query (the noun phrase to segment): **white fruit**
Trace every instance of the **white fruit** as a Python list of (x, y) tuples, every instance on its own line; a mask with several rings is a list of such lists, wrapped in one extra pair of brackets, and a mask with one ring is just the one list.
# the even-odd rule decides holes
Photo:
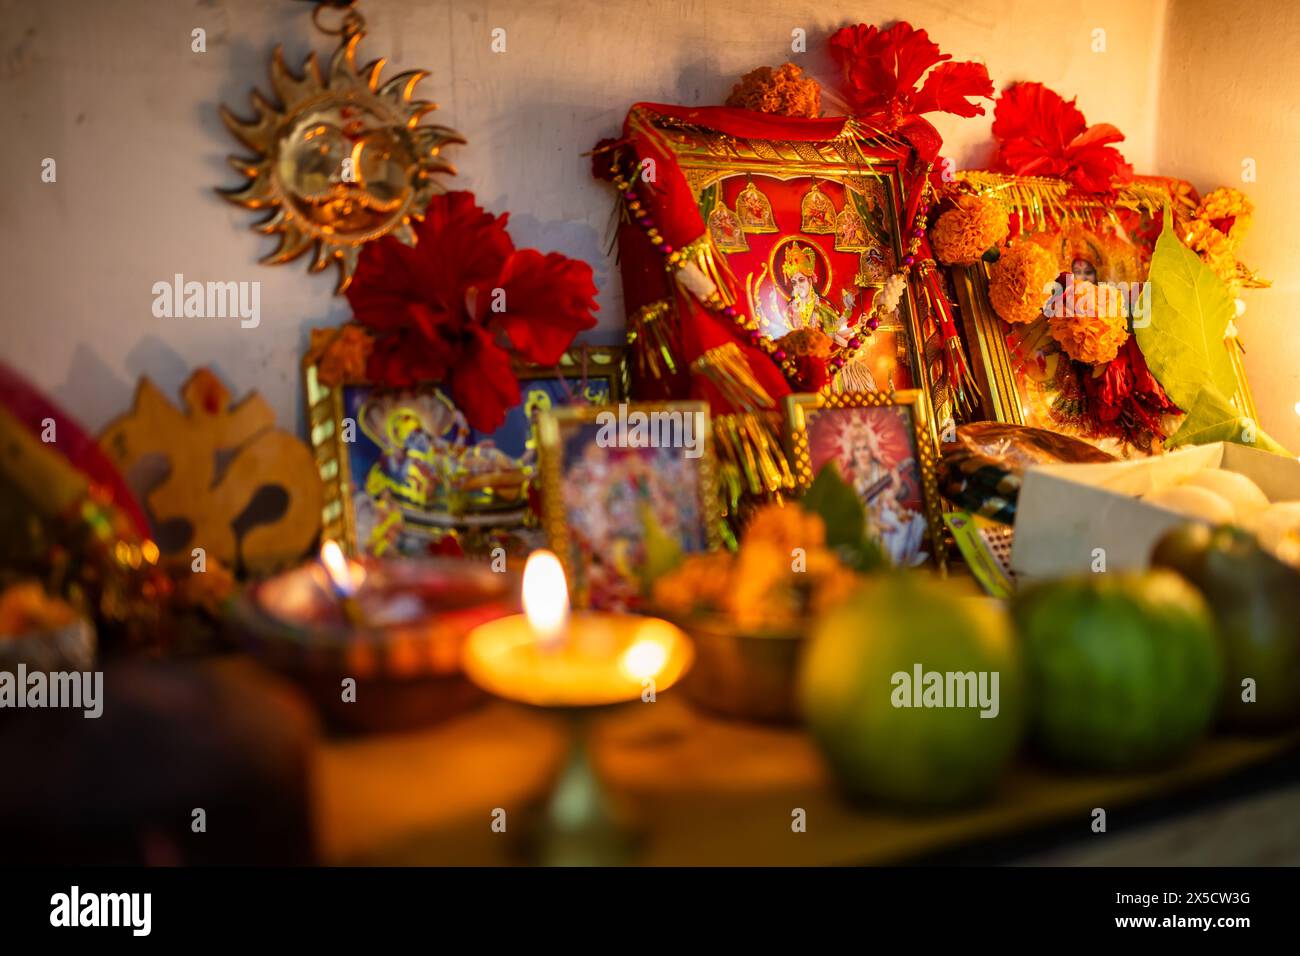
[(1248, 521), (1258, 512), (1269, 506), (1269, 500), (1253, 481), (1240, 473), (1219, 469), (1204, 469), (1187, 477), (1181, 484), (1185, 487), (1199, 487), (1212, 492), (1224, 498), (1234, 509), (1236, 519), (1240, 524)]
[(1254, 515), (1247, 528), (1254, 533), (1260, 546), (1284, 562), (1300, 567), (1300, 501), (1275, 503)]
[(1147, 503), (1165, 508), (1193, 518), (1201, 519), (1215, 525), (1234, 523), (1236, 515), (1233, 506), (1222, 496), (1204, 488), (1186, 485), (1177, 485), (1148, 494), (1143, 500)]

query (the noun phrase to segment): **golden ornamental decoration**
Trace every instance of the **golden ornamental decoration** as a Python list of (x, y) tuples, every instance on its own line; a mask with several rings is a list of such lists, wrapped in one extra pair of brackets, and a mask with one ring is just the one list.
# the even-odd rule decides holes
[(752, 178), (747, 178), (747, 184), (736, 198), (736, 212), (743, 230), (748, 233), (762, 234), (778, 232), (770, 200), (754, 183)]
[(740, 221), (736, 215), (725, 205), (720, 195), (708, 217), (707, 225), (714, 242), (720, 251), (727, 253), (748, 251), (749, 245)]
[(466, 142), (459, 132), (441, 125), (420, 125), (423, 117), (437, 108), (435, 103), (413, 99), (415, 85), (429, 73), (423, 70), (406, 71), (380, 82), (386, 59), (380, 58), (358, 70), (355, 55), (364, 33), (364, 20), (349, 4), (329, 3), (330, 8), (344, 11), (341, 26), (331, 30), (321, 25), (322, 2), (312, 15), (318, 29), (341, 38), (323, 78), (314, 52), (306, 57), (301, 75), (295, 75), (285, 64), (281, 45), (275, 47), (269, 72), (277, 104), (254, 88), (251, 98), (257, 118), (242, 121), (223, 105), (220, 114), (230, 132), (256, 154), (254, 158), (230, 157), (231, 165), (250, 180), (243, 187), (217, 191), (232, 202), (254, 210), (270, 210), (270, 215), (252, 227), (258, 232), (281, 237), (279, 247), (260, 261), (267, 265), (291, 261), (314, 247), (311, 271), (320, 272), (336, 259), (339, 267), (338, 295), (350, 285), (363, 244), (390, 235), (412, 247), (418, 241), (411, 222), (421, 220), (431, 197), (444, 191), (434, 173), (455, 174), (455, 168), (440, 155), (446, 144)]
[(834, 234), (835, 230), (836, 211), (832, 200), (822, 192), (815, 178), (801, 201), (801, 231), (808, 234)]

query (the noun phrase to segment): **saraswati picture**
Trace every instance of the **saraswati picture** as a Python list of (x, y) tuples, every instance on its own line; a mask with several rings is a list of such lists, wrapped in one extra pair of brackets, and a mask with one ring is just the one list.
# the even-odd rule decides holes
[(939, 530), (939, 499), (935, 483), (934, 454), (915, 390), (889, 395), (873, 392), (830, 395), (791, 395), (786, 402), (788, 445), (804, 484), (826, 467), (833, 465), (863, 503), (869, 533), (876, 539), (894, 566), (906, 568), (943, 560)]

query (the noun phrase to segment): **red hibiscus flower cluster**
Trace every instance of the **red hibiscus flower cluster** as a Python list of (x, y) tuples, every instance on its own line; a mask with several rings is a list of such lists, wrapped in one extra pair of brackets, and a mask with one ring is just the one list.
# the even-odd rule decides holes
[(1026, 82), (1013, 85), (1003, 92), (996, 104), (992, 132), (998, 144), (991, 169), (1026, 176), (1058, 177), (1069, 180), (1081, 190), (1094, 193), (1110, 193), (1115, 183), (1131, 181), (1134, 170), (1112, 144), (1124, 140), (1123, 134), (1111, 124), (1089, 125), (1073, 100), (1067, 102), (1060, 95), (1039, 83)]
[(507, 215), (495, 216), (479, 208), (470, 192), (452, 192), (434, 197), (417, 229), (418, 244), (411, 248), (391, 236), (366, 245), (347, 295), (356, 319), (370, 330), (374, 338), (366, 373), (372, 381), (391, 387), (408, 387), (424, 382), (443, 382), (472, 427), (489, 432), (501, 425), (508, 410), (520, 401), (519, 385), (513, 369), (513, 357), (541, 365), (556, 365), (578, 332), (595, 326), (595, 289), (590, 265), (561, 255), (516, 248), (506, 230)]
[(929, 39), (925, 30), (916, 30), (909, 23), (901, 21), (886, 30), (861, 24), (840, 29), (830, 39), (830, 53), (841, 75), (841, 89), (855, 116), (876, 118), (888, 129), (898, 128), (909, 117), (937, 111), (968, 117), (984, 114), (984, 108), (975, 99), (992, 97), (993, 87), (985, 66), (974, 62), (946, 62), (952, 59)]

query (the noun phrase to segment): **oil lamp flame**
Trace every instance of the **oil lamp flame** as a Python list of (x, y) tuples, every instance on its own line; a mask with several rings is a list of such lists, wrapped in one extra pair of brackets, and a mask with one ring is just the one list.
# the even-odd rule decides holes
[(623, 653), (620, 662), (620, 666), (624, 672), (634, 679), (643, 680), (653, 677), (659, 673), (668, 659), (669, 654), (668, 647), (660, 640), (654, 637), (645, 637), (638, 640)]
[(354, 577), (356, 569), (347, 559), (338, 543), (333, 540), (328, 540), (323, 543), (320, 553), (320, 561), (328, 576), (335, 592), (342, 597), (353, 597), (360, 583)]
[(569, 598), (564, 570), (557, 556), (551, 551), (542, 549), (533, 552), (528, 558), (524, 568), (522, 586), (522, 601), (526, 617), (530, 625), (543, 641), (553, 641), (560, 637), (565, 630), (569, 613)]

